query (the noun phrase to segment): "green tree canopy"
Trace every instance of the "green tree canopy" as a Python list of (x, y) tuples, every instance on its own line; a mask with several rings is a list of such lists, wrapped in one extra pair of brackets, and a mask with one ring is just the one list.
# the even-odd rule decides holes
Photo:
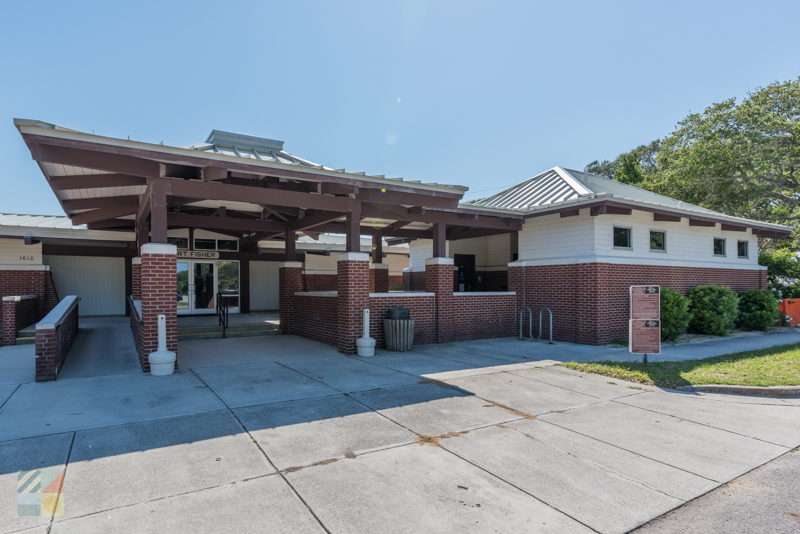
[[(638, 186), (688, 202), (733, 215), (790, 224), (800, 217), (800, 78), (792, 81), (773, 84), (748, 94), (740, 103), (733, 98), (711, 105), (702, 112), (690, 114), (679, 122), (675, 130), (664, 138), (636, 148), (611, 161), (593, 162), (586, 166), (586, 171)], [(796, 249), (797, 237), (792, 242), (792, 248)]]

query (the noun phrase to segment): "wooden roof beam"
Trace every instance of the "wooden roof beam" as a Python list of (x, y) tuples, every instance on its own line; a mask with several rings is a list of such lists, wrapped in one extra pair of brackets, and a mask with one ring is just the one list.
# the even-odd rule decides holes
[(78, 213), (69, 217), (73, 225), (78, 225), (101, 221), (117, 217), (134, 214), (139, 206), (137, 202), (124, 205), (95, 209), (90, 211)]
[(159, 176), (160, 167), (158, 162), (126, 155), (106, 153), (36, 143), (30, 146), (33, 159), (39, 161), (100, 170), (112, 173), (117, 173), (147, 178)]
[(65, 176), (55, 176), (50, 178), (50, 185), (55, 190), (93, 189), (93, 188), (116, 187), (147, 185), (147, 178), (116, 173), (109, 174), (96, 174)]

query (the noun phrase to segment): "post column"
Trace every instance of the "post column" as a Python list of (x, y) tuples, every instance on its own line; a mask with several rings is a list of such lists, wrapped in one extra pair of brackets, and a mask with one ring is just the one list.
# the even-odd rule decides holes
[(454, 259), (445, 257), (434, 257), (426, 260), (425, 277), (425, 291), (435, 294), (435, 307), (436, 343), (450, 342), (453, 338), (453, 322), (454, 318), (452, 314), (453, 306)]
[(291, 310), (295, 292), (303, 291), (303, 286), (302, 263), (298, 261), (285, 261), (279, 265), (279, 308), (280, 326), (282, 334), (287, 334), (291, 333)]
[(141, 300), (141, 264), (142, 262), (141, 257), (134, 257), (131, 261), (131, 297), (135, 300)]
[(141, 323), (141, 338), (140, 361), (143, 371), (149, 372), (150, 368), (148, 358), (149, 354), (157, 349), (158, 340), (157, 321), (158, 314), (166, 315), (167, 341), (167, 349), (177, 353), (177, 304), (176, 300), (177, 290), (176, 258), (177, 250), (175, 245), (163, 243), (147, 243), (141, 246), (140, 281), (142, 322)]
[(385, 293), (389, 291), (389, 265), (382, 263), (370, 263), (370, 269), (373, 282), (374, 291), (378, 293)]
[(340, 352), (351, 354), (356, 352), (355, 340), (362, 336), (362, 318), (363, 310), (369, 306), (370, 273), (369, 255), (361, 252), (346, 252), (339, 255), (337, 262), (337, 309), (338, 313), (337, 326), (337, 347)]

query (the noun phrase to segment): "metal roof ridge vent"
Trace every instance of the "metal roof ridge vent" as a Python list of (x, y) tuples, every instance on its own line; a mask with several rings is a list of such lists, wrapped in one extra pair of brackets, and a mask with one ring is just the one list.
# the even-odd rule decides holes
[(213, 145), (225, 145), (256, 150), (259, 149), (271, 152), (278, 152), (283, 151), (283, 141), (242, 134), (213, 129), (205, 141)]

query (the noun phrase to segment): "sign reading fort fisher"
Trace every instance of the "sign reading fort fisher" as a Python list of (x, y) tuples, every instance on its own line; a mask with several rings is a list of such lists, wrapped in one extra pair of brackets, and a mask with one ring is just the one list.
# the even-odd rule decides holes
[(660, 333), (660, 287), (650, 285), (630, 286), (630, 309), (629, 332), (629, 352), (637, 354), (660, 354), (661, 350)]
[(190, 259), (219, 259), (219, 251), (201, 250), (194, 250), (178, 249), (177, 254), (177, 258)]

